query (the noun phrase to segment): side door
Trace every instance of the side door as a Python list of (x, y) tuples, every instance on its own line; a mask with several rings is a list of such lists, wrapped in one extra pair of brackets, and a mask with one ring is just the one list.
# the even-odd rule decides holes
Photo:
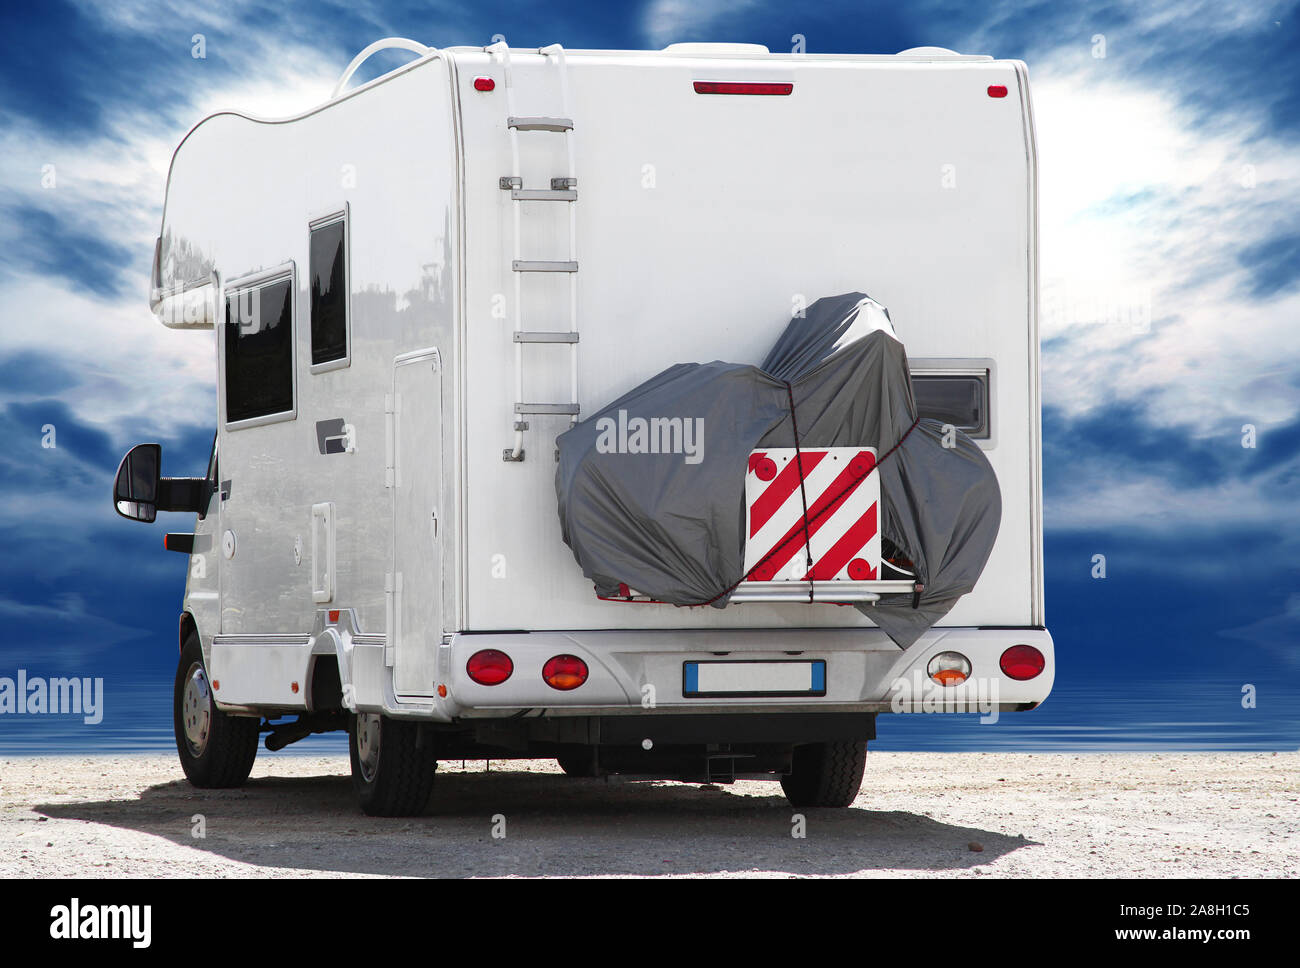
[(442, 481), (442, 406), (441, 361), (437, 350), (432, 348), (402, 355), (395, 360), (389, 405), (392, 448), (388, 482), (392, 493), (393, 525), (392, 571), (385, 582), (388, 601), (387, 655), (394, 670), (394, 691), (400, 696), (425, 697), (433, 694), (437, 652), (442, 630), (442, 530), (441, 513)]
[(295, 264), (291, 262), (225, 283), (225, 317), (218, 334), (220, 494), (219, 575), (222, 634), (263, 635), (297, 633), (311, 626), (300, 608), (308, 577), (297, 560), (295, 536), (303, 533), (301, 455), (304, 440), (297, 424), (296, 336), (297, 277)]
[(210, 642), (211, 636), (220, 632), (219, 583), (221, 556), (219, 545), (221, 532), (220, 525), (220, 482), (217, 440), (215, 434), (207, 468), (204, 500), (207, 504), (195, 520), (194, 537), (187, 578), (185, 608), (193, 615), (205, 642)]

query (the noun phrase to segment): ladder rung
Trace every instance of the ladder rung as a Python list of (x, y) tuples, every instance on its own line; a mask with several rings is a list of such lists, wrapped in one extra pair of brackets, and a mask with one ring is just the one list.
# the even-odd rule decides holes
[(574, 332), (544, 331), (518, 331), (513, 333), (513, 341), (519, 343), (579, 343), (579, 334)]
[(515, 414), (557, 414), (576, 415), (581, 411), (578, 404), (517, 403), (515, 403)]
[(563, 132), (572, 130), (573, 126), (572, 120), (567, 118), (545, 117), (508, 117), (507, 122), (508, 127), (521, 131), (542, 131)]
[(514, 260), (512, 264), (513, 271), (520, 272), (578, 272), (578, 263), (574, 261), (544, 261)]
[(512, 189), (511, 194), (512, 200), (531, 201), (574, 201), (577, 197), (577, 190), (566, 190)]

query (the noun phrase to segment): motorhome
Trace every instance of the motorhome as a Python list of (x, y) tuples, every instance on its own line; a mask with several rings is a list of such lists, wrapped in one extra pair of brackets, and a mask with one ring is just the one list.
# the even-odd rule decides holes
[[(151, 307), (165, 326), (211, 332), (217, 387), (215, 442), (203, 476), (165, 478), (160, 446), (143, 443), (124, 457), (112, 495), (119, 514), (151, 523), (160, 511), (193, 514), (193, 529), (166, 534), (166, 546), (189, 556), (174, 695), (177, 748), (186, 776), (198, 787), (235, 787), (247, 780), (262, 737), (275, 750), (315, 732), (347, 729), (359, 803), (371, 815), (407, 815), (427, 807), (439, 759), (556, 758), (566, 773), (726, 782), (741, 776), (778, 780), (795, 806), (847, 806), (857, 794), (879, 714), (959, 708), (978, 691), (999, 712), (1031, 710), (1049, 695), (1055, 663), (1043, 607), (1035, 139), (1025, 64), (925, 47), (887, 56), (775, 53), (751, 44), (675, 44), (659, 52), (431, 46), (390, 38), (359, 53), (328, 100), (296, 116), (271, 121), (230, 111), (209, 115), (185, 136), (172, 159), (154, 265)], [(887, 310), (907, 353), (917, 411), (971, 437), (996, 473), (1003, 513), (980, 581), (916, 641), (901, 649), (870, 618), (880, 574), (855, 585), (855, 608), (809, 595), (755, 594), (717, 609), (597, 595), (564, 539), (556, 507), (557, 437), (669, 366), (686, 361), (760, 361), (791, 318), (821, 296), (863, 291)], [(351, 76), (372, 53), (394, 47), (412, 54), (403, 66), (354, 87)], [(725, 428), (707, 426), (692, 444), (706, 453)]]

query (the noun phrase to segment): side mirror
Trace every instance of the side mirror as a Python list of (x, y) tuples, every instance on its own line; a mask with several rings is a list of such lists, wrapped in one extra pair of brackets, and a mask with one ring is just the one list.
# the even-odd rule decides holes
[(150, 523), (155, 520), (158, 507), (158, 495), (160, 475), (161, 445), (152, 443), (136, 445), (126, 454), (118, 468), (114, 486), (114, 506), (118, 514), (129, 519)]

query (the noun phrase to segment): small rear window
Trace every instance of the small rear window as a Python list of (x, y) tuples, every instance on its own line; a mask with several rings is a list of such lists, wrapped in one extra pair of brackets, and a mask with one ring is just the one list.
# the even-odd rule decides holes
[(975, 439), (988, 439), (990, 435), (988, 375), (982, 374), (922, 374), (913, 376), (913, 389), (919, 415), (953, 426)]
[(342, 215), (334, 220), (312, 226), (310, 232), (310, 287), (311, 361), (313, 366), (346, 360), (348, 356), (348, 291), (346, 245), (346, 221)]

